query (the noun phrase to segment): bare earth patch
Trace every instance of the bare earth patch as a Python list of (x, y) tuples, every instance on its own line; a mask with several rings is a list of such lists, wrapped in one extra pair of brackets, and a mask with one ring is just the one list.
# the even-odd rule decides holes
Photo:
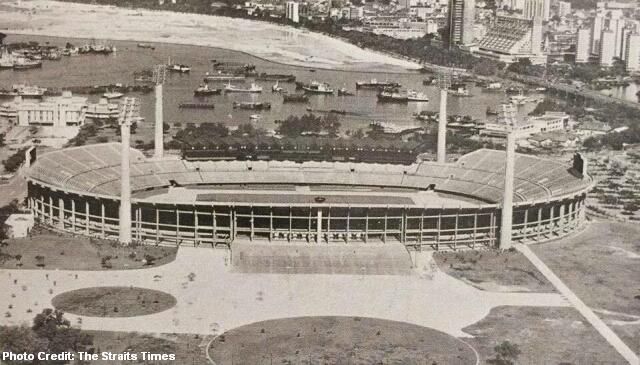
[(546, 279), (522, 254), (516, 251), (478, 250), (480, 251), (440, 252), (436, 252), (433, 256), (440, 269), (447, 274), (464, 281), (479, 289), (488, 291), (517, 292), (529, 291), (534, 292), (555, 292), (554, 288)]
[[(174, 260), (177, 252), (177, 247), (151, 246), (131, 246), (125, 247), (111, 241), (59, 233), (44, 230), (35, 232), (30, 238), (7, 240), (5, 246), (0, 247), (0, 268), (13, 269), (37, 269), (86, 270), (130, 269), (144, 268), (166, 264)], [(152, 257), (151, 265), (146, 261)]]
[(94, 287), (92, 288), (86, 288), (65, 292), (56, 296), (52, 299), (52, 303), (55, 308), (62, 311), (78, 315), (96, 317), (129, 317), (152, 314), (164, 311), (171, 308), (176, 305), (176, 298), (169, 294), (160, 291), (134, 287)]
[(557, 241), (530, 247), (556, 274), (569, 287), (608, 324), (637, 354), (640, 350), (640, 323), (637, 319), (640, 313), (640, 260), (637, 256), (640, 252), (640, 228), (633, 224), (603, 221), (592, 223), (585, 231), (575, 236)]
[(302, 317), (300, 318), (288, 318), (258, 322), (231, 330), (218, 337), (209, 348), (209, 354), (217, 364), (395, 364), (476, 364), (476, 356), (470, 347), (456, 338), (432, 329), (406, 323), (368, 318), (352, 317)]
[(467, 340), (481, 355), (481, 364), (495, 357), (494, 347), (505, 340), (518, 345), (522, 352), (518, 359), (517, 364), (623, 364), (627, 363), (620, 356), (576, 310), (569, 308), (500, 307), (492, 309), (489, 315), (479, 322), (464, 329), (468, 333), (475, 337)]

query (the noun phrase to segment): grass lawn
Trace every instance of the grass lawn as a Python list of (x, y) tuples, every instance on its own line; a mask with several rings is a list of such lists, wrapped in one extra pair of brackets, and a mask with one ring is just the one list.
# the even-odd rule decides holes
[[(38, 269), (42, 267), (48, 269), (83, 270), (134, 269), (149, 267), (146, 263), (145, 256), (150, 255), (155, 258), (153, 262), (154, 266), (165, 264), (174, 260), (177, 252), (177, 247), (153, 246), (149, 245), (133, 246), (124, 247), (112, 241), (84, 237), (58, 233), (45, 230), (35, 230), (30, 238), (6, 240), (6, 245), (0, 248), (2, 255), (0, 259), (0, 268), (15, 269)], [(44, 257), (43, 262), (36, 259), (37, 255)], [(21, 256), (19, 261), (17, 255)], [(105, 260), (108, 256), (111, 259)]]
[(52, 303), (55, 308), (64, 312), (72, 313), (78, 315), (100, 317), (127, 317), (144, 315), (156, 313), (172, 308), (177, 303), (176, 298), (169, 294), (160, 291), (134, 287), (95, 287), (91, 288), (86, 288), (65, 292), (58, 295), (52, 299)]
[(463, 280), (480, 289), (492, 291), (520, 291), (543, 292), (555, 292), (554, 288), (546, 279), (528, 260), (525, 256), (516, 251), (501, 252), (496, 250), (475, 250), (473, 251), (447, 252), (435, 252), (433, 256), (440, 269), (453, 277)]
[(577, 311), (571, 308), (508, 307), (499, 307), (493, 309), (489, 315), (479, 322), (463, 330), (475, 337), (466, 340), (481, 354), (481, 364), (495, 357), (494, 347), (505, 340), (518, 345), (522, 353), (518, 358), (517, 364), (625, 364), (624, 360)]
[(583, 233), (558, 241), (532, 246), (531, 248), (564, 282), (568, 286), (610, 326), (636, 353), (640, 352), (640, 263), (640, 228), (637, 224), (605, 221), (593, 222)]
[(353, 364), (443, 364), (475, 364), (476, 356), (469, 347), (457, 339), (446, 334), (427, 328), (405, 323), (368, 318), (348, 317), (303, 317), (273, 320), (255, 323), (234, 329), (220, 336), (212, 343), (209, 352), (216, 364)]

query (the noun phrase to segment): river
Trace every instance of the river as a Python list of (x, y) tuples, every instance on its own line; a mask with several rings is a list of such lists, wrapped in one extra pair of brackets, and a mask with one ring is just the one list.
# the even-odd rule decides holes
[[(283, 119), (290, 115), (303, 115), (308, 107), (317, 110), (345, 110), (349, 114), (340, 117), (343, 127), (352, 130), (365, 127), (373, 121), (385, 121), (404, 126), (420, 125), (412, 115), (423, 110), (437, 111), (439, 103), (439, 91), (437, 87), (421, 85), (426, 76), (410, 70), (400, 73), (376, 73), (314, 69), (271, 62), (240, 52), (216, 48), (159, 43), (154, 44), (155, 50), (139, 48), (136, 42), (120, 41), (107, 41), (118, 48), (115, 55), (82, 55), (75, 57), (64, 57), (59, 61), (45, 61), (41, 69), (17, 72), (10, 70), (0, 71), (0, 87), (7, 88), (16, 83), (26, 83), (46, 87), (85, 86), (114, 83), (133, 84), (133, 71), (150, 68), (159, 63), (166, 63), (169, 58), (174, 62), (190, 65), (192, 69), (189, 74), (168, 74), (164, 89), (164, 109), (165, 121), (172, 123), (183, 123), (222, 122), (230, 127), (249, 122), (249, 117), (257, 111), (233, 110), (233, 101), (263, 101), (272, 103), (272, 110), (259, 112), (261, 116), (259, 124), (266, 129), (275, 129), (274, 121)], [(378, 103), (375, 90), (358, 91), (355, 96), (310, 96), (309, 104), (283, 104), (281, 95), (271, 93), (272, 82), (258, 82), (265, 90), (260, 94), (235, 94), (214, 96), (204, 99), (193, 97), (193, 90), (201, 83), (206, 72), (211, 70), (211, 59), (255, 64), (259, 72), (295, 75), (299, 81), (308, 82), (315, 80), (329, 83), (335, 88), (345, 87), (355, 93), (355, 81), (374, 79), (400, 82), (404, 88), (423, 91), (430, 97), (430, 102), (411, 103), (407, 105)], [(485, 119), (487, 106), (495, 107), (507, 99), (503, 92), (485, 92), (471, 83), (470, 90), (473, 97), (449, 97), (448, 110), (450, 114), (468, 115), (478, 119)], [(34, 41), (62, 46), (68, 41), (80, 46), (90, 40), (56, 38), (39, 36), (8, 35), (6, 42)], [(148, 121), (153, 121), (154, 101), (153, 92), (145, 95), (137, 95), (141, 101), (141, 115)], [(184, 102), (208, 102), (216, 104), (214, 110), (187, 110), (178, 108), (178, 104)], [(536, 104), (530, 103), (519, 108), (519, 115), (524, 116), (534, 108)], [(288, 92), (294, 92), (295, 84), (280, 83)], [(91, 96), (91, 100), (96, 101), (99, 96)], [(224, 87), (221, 83), (215, 87)]]

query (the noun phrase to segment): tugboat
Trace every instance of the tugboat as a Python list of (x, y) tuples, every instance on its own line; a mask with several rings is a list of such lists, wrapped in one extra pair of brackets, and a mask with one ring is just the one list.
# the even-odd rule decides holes
[(283, 96), (283, 103), (307, 103), (309, 100), (308, 96), (304, 94), (286, 94), (284, 95)]
[(407, 103), (409, 100), (407, 95), (396, 92), (390, 90), (386, 90), (381, 92), (377, 95), (378, 102), (399, 103)]
[(429, 100), (428, 96), (424, 93), (413, 90), (409, 90), (407, 94), (407, 97), (408, 101), (413, 102), (428, 102)]
[(251, 84), (249, 88), (245, 88), (239, 87), (233, 85), (229, 82), (225, 87), (224, 89), (226, 93), (261, 93), (263, 89), (262, 88), (262, 87), (254, 83)]
[(317, 94), (322, 94), (326, 95), (335, 93), (334, 92), (334, 91), (330, 86), (329, 84), (325, 83), (320, 83), (316, 81), (312, 81), (312, 83), (308, 85), (304, 85), (302, 88), (306, 93)]
[(397, 89), (401, 87), (401, 84), (394, 82), (381, 82), (375, 79), (371, 79), (370, 81), (356, 81), (356, 89), (374, 89), (378, 90), (389, 89)]
[(204, 96), (217, 95), (221, 94), (222, 90), (223, 89), (215, 88), (209, 88), (208, 84), (203, 84), (198, 87), (198, 88), (194, 90), (194, 95), (197, 96)]
[(338, 96), (352, 96), (355, 94), (349, 91), (345, 88), (341, 88), (339, 89), (338, 90)]
[(283, 88), (279, 86), (279, 81), (275, 81), (277, 82), (272, 86), (272, 92), (275, 93), (279, 93), (283, 92), (284, 89)]

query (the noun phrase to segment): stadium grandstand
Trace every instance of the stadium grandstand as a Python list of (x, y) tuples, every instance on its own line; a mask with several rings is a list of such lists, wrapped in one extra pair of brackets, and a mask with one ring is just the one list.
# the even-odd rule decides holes
[[(501, 205), (505, 188), (505, 151), (482, 149), (462, 156), (454, 163), (421, 162), (405, 165), (337, 162), (249, 161), (205, 161), (170, 158), (147, 158), (138, 150), (130, 149), (131, 218), (131, 240), (141, 243), (158, 244), (230, 245), (236, 240), (318, 243), (341, 242), (400, 242), (409, 247), (441, 249), (455, 247), (495, 246), (499, 238)], [(57, 229), (82, 235), (114, 239), (118, 238), (121, 185), (121, 143), (108, 143), (62, 149), (39, 155), (27, 172), (29, 205), (37, 220)], [(542, 241), (567, 234), (581, 227), (585, 220), (585, 196), (592, 183), (581, 162), (570, 164), (516, 153), (514, 181), (512, 239), (517, 242)]]
[(494, 22), (489, 28), (484, 36), (477, 45), (477, 50), (474, 52), (480, 56), (495, 59), (507, 63), (512, 63), (524, 58), (529, 59), (532, 63), (537, 64), (546, 62), (546, 58), (542, 51), (542, 25), (539, 19), (535, 18), (531, 20), (517, 17), (498, 16)]

